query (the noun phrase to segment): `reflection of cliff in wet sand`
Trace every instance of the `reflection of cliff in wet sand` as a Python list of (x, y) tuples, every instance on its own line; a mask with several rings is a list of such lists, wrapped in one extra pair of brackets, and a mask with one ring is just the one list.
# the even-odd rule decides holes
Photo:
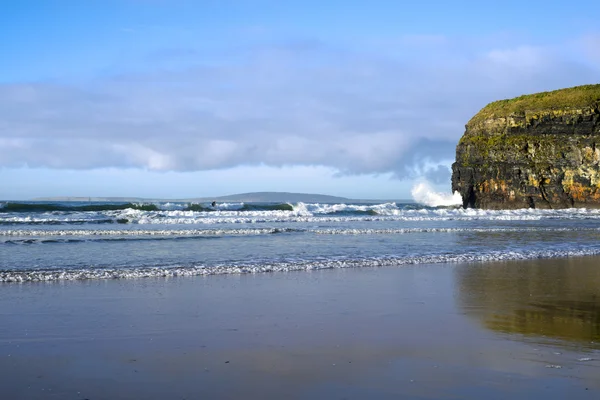
[(460, 306), (469, 314), (480, 319), (484, 326), (495, 331), (532, 337), (563, 340), (594, 348), (600, 347), (600, 263), (598, 258), (579, 258), (577, 259), (543, 260), (527, 262), (527, 266), (520, 262), (511, 262), (482, 266), (471, 266), (458, 269), (457, 274)]

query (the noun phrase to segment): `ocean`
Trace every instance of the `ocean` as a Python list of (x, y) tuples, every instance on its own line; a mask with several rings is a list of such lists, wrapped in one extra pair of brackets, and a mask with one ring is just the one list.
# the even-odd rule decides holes
[(600, 399), (600, 270), (600, 209), (490, 211), (431, 205), (436, 196), (429, 196), (428, 203), (381, 202), (370, 204), (266, 203), (161, 203), (2, 202), (0, 208), (0, 364), (0, 392), (6, 399), (169, 399), (173, 398), (258, 399), (404, 398), (433, 399)]
[(497, 211), (465, 209), (455, 206), (427, 206), (414, 203), (389, 202), (370, 204), (248, 203), (193, 204), (178, 202), (145, 203), (71, 202), (49, 203), (0, 201), (0, 282), (11, 283), (34, 281), (51, 281), (208, 275), (221, 274), (248, 274), (346, 268), (367, 268), (413, 264), (484, 262), (507, 260), (556, 258), (600, 254), (600, 210), (584, 209), (548, 210), (530, 209)]

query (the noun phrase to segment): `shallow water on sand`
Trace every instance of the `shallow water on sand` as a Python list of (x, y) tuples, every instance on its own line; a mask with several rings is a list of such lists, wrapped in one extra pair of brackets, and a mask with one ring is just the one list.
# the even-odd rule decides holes
[(114, 280), (59, 281), (4, 285), (0, 294), (1, 313), (0, 338), (0, 391), (9, 398), (45, 399), (52, 398), (124, 399), (129, 398), (294, 398), (319, 399), (344, 398), (529, 399), (597, 399), (600, 395), (599, 295), (599, 257), (459, 264), (429, 264), (372, 269), (344, 269), (272, 274), (255, 274)]

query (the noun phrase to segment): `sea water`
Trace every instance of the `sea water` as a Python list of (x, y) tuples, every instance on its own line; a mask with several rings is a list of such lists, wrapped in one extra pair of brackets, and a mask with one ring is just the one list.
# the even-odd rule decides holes
[(193, 204), (180, 202), (145, 203), (69, 202), (54, 203), (13, 202), (0, 202), (0, 282), (14, 282), (147, 277), (274, 272), (339, 268), (361, 268), (429, 263), (480, 262), (516, 259), (551, 258), (600, 254), (600, 210), (584, 209), (549, 210), (529, 209), (497, 211), (466, 209), (455, 206), (427, 206), (416, 203), (384, 202), (369, 204), (248, 203)]

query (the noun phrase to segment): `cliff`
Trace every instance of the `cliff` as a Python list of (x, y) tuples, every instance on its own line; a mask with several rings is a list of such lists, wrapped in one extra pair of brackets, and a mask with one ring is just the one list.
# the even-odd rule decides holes
[(456, 161), (452, 167), (452, 190), (461, 193), (463, 206), (488, 209), (600, 207), (600, 85), (587, 85), (524, 96), (513, 99), (497, 101), (487, 105), (467, 123), (465, 132), (456, 148)]

